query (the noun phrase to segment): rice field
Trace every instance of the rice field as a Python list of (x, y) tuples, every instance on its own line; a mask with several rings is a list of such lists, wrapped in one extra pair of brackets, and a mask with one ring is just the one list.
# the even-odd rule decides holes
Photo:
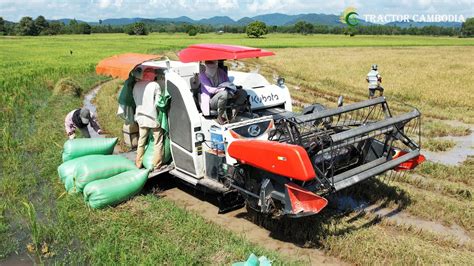
[[(94, 75), (95, 64), (104, 57), (126, 52), (163, 53), (173, 56), (175, 52), (191, 43), (229, 43), (267, 48), (275, 51), (278, 56), (247, 62), (249, 68), (259, 64), (262, 73), (271, 78), (276, 74), (286, 78), (294, 97), (296, 107), (315, 102), (333, 105), (340, 94), (344, 95), (347, 102), (365, 99), (367, 94), (365, 76), (374, 62), (379, 65), (387, 97), (397, 105), (408, 104), (418, 107), (424, 115), (426, 127), (422, 135), (429, 140), (438, 136), (470, 134), (466, 127), (448, 125), (446, 119), (474, 123), (473, 96), (473, 71), (474, 39), (401, 36), (387, 36), (269, 35), (263, 39), (249, 39), (241, 35), (220, 35), (208, 34), (191, 37), (184, 35), (154, 34), (143, 37), (101, 34), (88, 36), (24, 37), (0, 37), (0, 199), (0, 260), (28, 254), (38, 263), (81, 264), (151, 264), (227, 264), (244, 259), (252, 252), (270, 257), (278, 264), (304, 264), (310, 262), (284, 256), (261, 245), (252, 244), (243, 237), (218, 226), (196, 213), (185, 210), (168, 199), (155, 197), (152, 188), (128, 202), (104, 211), (90, 211), (79, 197), (65, 195), (56, 173), (64, 140), (63, 119), (67, 112), (81, 105), (82, 98), (54, 94), (54, 86), (60, 79), (71, 78), (79, 84), (84, 92), (108, 79)], [(282, 239), (291, 235), (301, 245), (324, 250), (327, 254), (353, 264), (470, 264), (474, 259), (474, 245), (472, 240), (464, 241), (381, 218), (374, 213), (350, 211), (340, 214), (329, 211), (309, 220), (285, 221), (276, 224), (261, 220), (255, 222), (275, 230), (275, 235)], [(458, 166), (446, 166), (435, 163), (426, 163), (413, 174), (392, 179), (380, 177), (373, 182), (358, 186), (348, 191), (361, 201), (401, 211), (421, 221), (429, 221), (448, 227), (460, 228), (471, 239), (474, 233), (474, 207), (472, 196), (474, 189), (473, 158)], [(117, 92), (117, 83), (101, 91), (97, 99), (100, 121), (111, 134), (120, 134), (113, 116), (100, 114), (115, 112), (115, 108), (111, 103)], [(446, 143), (433, 143), (435, 149), (446, 148)]]
[(333, 48), (281, 49), (277, 51), (277, 56), (260, 59), (263, 63), (271, 65), (273, 71), (277, 71), (281, 75), (289, 77), (289, 82), (301, 88), (298, 94), (304, 94), (307, 89), (323, 97), (343, 95), (351, 101), (366, 99), (368, 94), (367, 85), (365, 78), (372, 64), (377, 64), (382, 78), (382, 85), (385, 90), (384, 95), (390, 101), (415, 106), (427, 117), (448, 120), (458, 120), (474, 124), (474, 96), (473, 92), (474, 75), (470, 74), (474, 71), (474, 61), (469, 59), (474, 53), (473, 47), (379, 47), (359, 48)]

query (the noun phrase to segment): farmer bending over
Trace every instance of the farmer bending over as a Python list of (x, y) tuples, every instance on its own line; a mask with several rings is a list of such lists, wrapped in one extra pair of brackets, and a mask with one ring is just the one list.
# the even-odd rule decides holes
[(380, 96), (384, 96), (383, 95), (384, 88), (381, 85), (382, 80), (381, 76), (378, 71), (378, 68), (376, 64), (372, 65), (371, 70), (368, 74), (366, 80), (368, 82), (369, 94), (369, 99), (371, 99), (375, 97), (375, 91), (379, 91), (380, 92)]
[(162, 164), (163, 150), (163, 131), (160, 125), (157, 121), (157, 110), (155, 106), (156, 98), (161, 94), (161, 89), (159, 85), (155, 80), (156, 75), (154, 68), (144, 68), (140, 66), (135, 69), (133, 74), (137, 81), (134, 86), (133, 91), (133, 96), (136, 106), (135, 116), (134, 118), (139, 127), (139, 138), (135, 163), (138, 168), (142, 168), (143, 157), (149, 134), (152, 132), (154, 141), (153, 158), (152, 163), (154, 168), (160, 168)]
[(88, 128), (89, 123), (91, 126), (98, 134), (102, 134), (102, 131), (97, 121), (95, 113), (90, 112), (90, 110), (86, 108), (81, 108), (79, 109), (75, 109), (68, 113), (65, 119), (65, 129), (69, 139), (75, 139), (75, 132), (77, 128), (81, 131), (82, 135), (86, 138), (91, 138)]
[(205, 61), (205, 71), (200, 72), (199, 78), (201, 85), (201, 108), (203, 115), (208, 116), (210, 112), (210, 109), (217, 110), (218, 114), (217, 121), (220, 125), (226, 123), (226, 118), (223, 116), (227, 113), (225, 108), (229, 100), (239, 107), (232, 109), (232, 117), (235, 117), (240, 110), (245, 107), (245, 103), (247, 99), (247, 94), (244, 90), (236, 88), (229, 80), (226, 71), (218, 67), (218, 62), (214, 60), (215, 61)]

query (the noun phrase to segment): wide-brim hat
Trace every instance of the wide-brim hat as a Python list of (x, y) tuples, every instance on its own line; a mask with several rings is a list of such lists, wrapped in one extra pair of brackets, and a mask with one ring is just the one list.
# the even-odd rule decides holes
[(90, 117), (90, 110), (86, 108), (82, 108), (80, 112), (80, 116), (82, 123), (87, 124), (89, 123)]

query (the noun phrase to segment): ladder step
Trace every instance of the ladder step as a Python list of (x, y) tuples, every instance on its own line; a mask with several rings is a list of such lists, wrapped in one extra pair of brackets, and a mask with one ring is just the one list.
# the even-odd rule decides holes
[(169, 173), (178, 178), (191, 184), (195, 186), (197, 185), (199, 180), (193, 177), (186, 174), (175, 169), (169, 171)]

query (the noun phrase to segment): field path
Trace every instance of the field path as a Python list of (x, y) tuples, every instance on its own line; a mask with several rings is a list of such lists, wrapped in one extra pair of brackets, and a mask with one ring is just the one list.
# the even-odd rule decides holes
[(197, 213), (206, 219), (218, 225), (246, 238), (251, 242), (264, 247), (264, 248), (276, 251), (291, 258), (301, 259), (306, 262), (312, 265), (350, 265), (338, 259), (327, 255), (322, 251), (318, 249), (301, 247), (289, 242), (281, 241), (272, 237), (271, 232), (246, 219), (246, 210), (243, 208), (224, 214), (218, 214), (218, 208), (214, 205), (191, 194), (177, 187), (162, 191), (160, 195), (174, 202), (179, 206), (187, 210)]

